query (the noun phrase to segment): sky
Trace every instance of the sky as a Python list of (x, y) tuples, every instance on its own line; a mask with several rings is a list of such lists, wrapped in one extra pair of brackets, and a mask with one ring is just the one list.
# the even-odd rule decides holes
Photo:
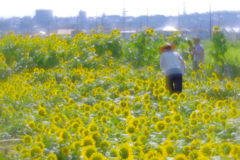
[(79, 11), (82, 10), (87, 12), (87, 17), (91, 17), (100, 16), (104, 13), (107, 15), (122, 15), (124, 6), (125, 6), (127, 16), (135, 16), (146, 15), (148, 12), (148, 15), (155, 15), (157, 14), (169, 16), (170, 15), (178, 15), (178, 13), (183, 14), (184, 3), (185, 5), (185, 9), (187, 14), (196, 12), (201, 13), (209, 11), (209, 5), (211, 1), (211, 10), (214, 11), (228, 10), (229, 11), (240, 11), (239, 4), (238, 0), (176, 0), (124, 0), (106, 0), (2, 0), (0, 7), (0, 18), (9, 18), (15, 16), (20, 17), (29, 16), (34, 17), (36, 9), (49, 9), (53, 10), (53, 16), (64, 17), (74, 16), (78, 15)]

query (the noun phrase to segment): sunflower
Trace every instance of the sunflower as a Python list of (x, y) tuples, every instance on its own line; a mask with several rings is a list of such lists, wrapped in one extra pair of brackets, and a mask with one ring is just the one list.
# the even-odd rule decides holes
[(42, 141), (38, 141), (40, 142), (37, 142), (37, 146), (39, 146), (43, 151), (45, 147), (45, 145)]
[(148, 160), (164, 160), (165, 158), (161, 156), (159, 156), (161, 157), (155, 156), (152, 157)]
[(89, 160), (106, 160), (106, 159), (102, 153), (96, 152), (92, 154)]
[(38, 158), (42, 157), (43, 155), (43, 151), (39, 146), (35, 146), (30, 149), (30, 153), (31, 157)]
[(35, 126), (35, 122), (34, 121), (30, 121), (29, 123), (28, 121), (28, 125), (30, 128), (34, 128)]
[(132, 148), (129, 144), (126, 143), (122, 144), (119, 148), (119, 154), (121, 159), (126, 160), (132, 160), (133, 158), (133, 152)]
[(213, 29), (211, 29), (215, 32), (216, 32), (220, 31), (220, 27), (218, 26), (213, 26)]
[(145, 100), (149, 100), (150, 99), (150, 95), (146, 93), (143, 95), (143, 99)]
[(93, 132), (98, 130), (98, 125), (94, 122), (92, 122), (88, 127), (91, 132)]
[(78, 129), (81, 124), (78, 122), (72, 122), (71, 124), (71, 128), (76, 129), (74, 130)]
[(81, 141), (75, 141), (72, 146), (73, 146), (74, 151), (75, 150), (79, 150), (81, 147)]
[(213, 90), (216, 94), (217, 93), (221, 90), (216, 86), (214, 86)]
[(190, 130), (185, 128), (185, 129), (182, 130), (182, 133), (184, 137), (188, 137), (191, 136), (191, 131)]
[(49, 153), (47, 157), (47, 160), (58, 160), (58, 159), (55, 153)]
[(65, 129), (62, 129), (59, 136), (61, 141), (62, 139), (63, 141), (67, 140), (71, 140), (72, 138), (71, 134)]
[(155, 150), (151, 149), (146, 155), (145, 153), (145, 159), (148, 160), (149, 160), (154, 157), (163, 158), (161, 154)]
[(128, 125), (126, 129), (126, 133), (130, 135), (134, 134), (136, 130), (136, 129), (134, 125)]
[(129, 107), (128, 106), (128, 102), (126, 101), (120, 101), (119, 105), (123, 108)]
[(155, 126), (155, 129), (160, 132), (161, 132), (166, 129), (166, 123), (163, 121), (158, 121)]
[(97, 152), (97, 149), (93, 146), (87, 146), (83, 148), (82, 156), (86, 159), (89, 159), (93, 154)]
[(125, 109), (125, 111), (124, 109), (122, 113), (123, 115), (123, 116), (127, 118), (127, 117), (131, 117), (131, 114), (129, 109)]
[(174, 158), (174, 160), (188, 160), (188, 157), (184, 154), (177, 154)]
[(32, 142), (33, 141), (31, 136), (29, 135), (25, 135), (23, 138), (23, 143), (27, 145), (30, 145)]
[(151, 118), (151, 122), (155, 124), (155, 123), (159, 121), (159, 117), (158, 116), (154, 116)]
[(165, 152), (167, 155), (168, 156), (172, 156), (174, 153), (175, 149), (173, 145), (171, 144), (166, 144), (165, 146), (164, 144)]
[(143, 144), (146, 144), (148, 141), (148, 139), (146, 135), (142, 135), (138, 137), (139, 142)]
[(205, 66), (204, 65), (203, 63), (199, 63), (198, 67), (201, 69)]
[(15, 146), (14, 149), (15, 151), (20, 152), (22, 151), (23, 147), (23, 146), (19, 144)]
[(61, 153), (64, 155), (69, 155), (71, 152), (71, 147), (69, 146), (65, 146), (61, 148)]
[(203, 116), (202, 117), (205, 123), (209, 123), (211, 116), (208, 112), (203, 113)]
[(107, 150), (110, 146), (111, 145), (109, 141), (105, 140), (100, 143), (100, 148), (103, 150)]
[(190, 150), (190, 146), (185, 146), (183, 147), (183, 151), (187, 156), (189, 154)]
[(180, 93), (178, 96), (178, 100), (185, 101), (187, 96), (186, 95), (185, 93)]
[(81, 145), (84, 146), (95, 146), (95, 142), (93, 138), (89, 136), (84, 137), (81, 141)]
[(199, 99), (204, 100), (208, 99), (207, 98), (207, 94), (203, 92), (204, 93), (201, 93), (198, 95)]
[(43, 118), (47, 113), (45, 108), (44, 107), (40, 107), (38, 111), (39, 116)]
[(226, 122), (228, 118), (227, 114), (222, 112), (220, 112), (218, 116), (218, 120), (222, 122)]
[(178, 139), (178, 137), (176, 133), (169, 133), (171, 134), (167, 135), (167, 137), (169, 140), (173, 140), (174, 141)]
[(154, 89), (153, 91), (153, 95), (156, 96), (158, 96), (160, 93), (159, 89)]
[(232, 153), (230, 153), (232, 157), (236, 157), (234, 158), (239, 159), (240, 157), (240, 146), (238, 145), (232, 145), (231, 149), (232, 147), (231, 152)]
[(151, 31), (149, 30), (145, 30), (145, 31), (147, 34), (151, 34)]
[(177, 100), (178, 98), (178, 94), (177, 93), (173, 93), (170, 97), (172, 98), (170, 99)]
[(173, 115), (173, 121), (176, 122), (177, 122), (177, 123), (182, 121), (182, 116), (180, 114), (176, 113)]
[(199, 150), (194, 150), (196, 149), (192, 150), (191, 150), (188, 155), (189, 155), (189, 158), (193, 160), (197, 160), (198, 158), (200, 153)]
[(136, 135), (132, 135), (131, 137), (131, 141), (134, 142), (136, 142), (138, 140), (138, 136)]
[(22, 160), (23, 159), (31, 159), (28, 157), (31, 157), (30, 153), (28, 152), (24, 153), (21, 155)]
[(165, 116), (164, 118), (164, 122), (167, 124), (171, 123), (171, 117), (169, 116)]
[(207, 157), (210, 157), (212, 154), (212, 146), (209, 144), (204, 144), (206, 145), (202, 145), (200, 149), (200, 150), (202, 154), (203, 155)]
[(227, 82), (226, 85), (226, 89), (230, 90), (231, 88), (232, 90), (233, 86), (231, 82)]
[(135, 127), (139, 127), (137, 126), (140, 125), (140, 119), (138, 118), (132, 118), (129, 123), (135, 126)]
[(223, 155), (229, 155), (230, 154), (233, 147), (232, 148), (233, 145), (232, 144), (228, 142), (225, 142), (221, 144), (220, 147), (220, 153)]
[(222, 100), (218, 100), (215, 104), (217, 108), (221, 110), (222, 109), (224, 104)]
[(117, 149), (116, 148), (112, 148), (110, 151), (110, 157), (119, 158), (119, 153)]
[(123, 122), (118, 122), (117, 124), (117, 128), (121, 130), (125, 128), (125, 123)]
[(191, 118), (189, 122), (191, 126), (196, 126), (198, 124), (198, 120), (195, 118)]

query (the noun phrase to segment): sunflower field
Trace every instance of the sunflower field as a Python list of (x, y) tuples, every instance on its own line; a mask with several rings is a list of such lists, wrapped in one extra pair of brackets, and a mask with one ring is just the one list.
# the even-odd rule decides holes
[[(156, 33), (151, 29), (132, 35), (130, 40), (123, 40), (119, 31), (115, 29), (110, 34), (104, 34), (101, 30), (87, 34), (82, 32), (72, 37), (70, 35), (62, 36), (55, 34), (45, 37), (22, 35), (16, 35), (12, 32), (0, 38), (0, 158), (12, 160), (142, 160), (240, 160), (240, 154), (240, 77), (231, 78), (227, 77), (219, 79), (218, 74), (208, 68), (212, 63), (201, 64), (199, 71), (192, 71), (187, 42), (179, 36), (180, 32), (176, 32), (170, 37), (165, 37)], [(183, 93), (170, 95), (165, 88), (165, 78), (159, 66), (159, 60), (158, 47), (169, 41), (177, 45), (176, 49), (183, 55), (188, 67), (183, 79)]]

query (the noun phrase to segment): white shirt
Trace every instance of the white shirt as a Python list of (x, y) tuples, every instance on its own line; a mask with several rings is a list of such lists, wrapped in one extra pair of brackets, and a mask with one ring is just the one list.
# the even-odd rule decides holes
[(199, 43), (200, 44), (196, 45), (194, 50), (199, 54), (194, 54), (194, 61), (200, 62), (201, 60), (203, 63), (204, 59), (204, 50), (203, 46)]
[(163, 52), (161, 56), (160, 62), (160, 66), (163, 71), (164, 71), (166, 77), (167, 75), (169, 70), (177, 68), (180, 69), (182, 75), (183, 73), (184, 75), (185, 69), (185, 64), (181, 56), (176, 52)]

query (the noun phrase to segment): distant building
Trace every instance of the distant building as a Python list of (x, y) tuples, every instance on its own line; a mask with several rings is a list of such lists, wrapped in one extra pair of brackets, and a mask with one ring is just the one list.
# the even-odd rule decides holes
[(77, 28), (81, 29), (85, 29), (87, 25), (87, 13), (84, 11), (80, 10), (79, 12), (78, 19), (78, 27)]
[(191, 31), (187, 28), (182, 28), (180, 29), (181, 35), (183, 38), (186, 37), (190, 36)]
[(53, 20), (53, 11), (51, 10), (36, 10), (36, 13), (34, 19), (37, 25), (40, 30), (43, 30), (49, 33), (49, 31), (51, 24)]
[(175, 30), (176, 32), (177, 30), (177, 29), (173, 27), (169, 26), (165, 26), (167, 27), (160, 27), (155, 29), (155, 32), (162, 34), (166, 36), (171, 36)]
[(63, 35), (70, 34), (68, 35), (73, 34), (71, 33), (75, 30), (73, 28), (67, 27), (59, 27), (57, 30), (57, 34), (59, 35)]
[(191, 31), (191, 36), (194, 37), (199, 37), (201, 39), (209, 39), (209, 31), (204, 29), (196, 29)]
[(221, 28), (221, 29), (225, 35), (228, 40), (233, 40), (240, 39), (240, 28), (234, 27), (236, 28), (224, 27), (226, 28)]
[(41, 22), (47, 22), (52, 21), (53, 17), (53, 11), (51, 10), (36, 10), (36, 12), (35, 17), (34, 17), (36, 21)]
[(126, 39), (130, 39), (132, 37), (130, 36), (136, 33), (136, 31), (128, 30), (124, 31), (120, 31), (121, 33), (122, 38)]

